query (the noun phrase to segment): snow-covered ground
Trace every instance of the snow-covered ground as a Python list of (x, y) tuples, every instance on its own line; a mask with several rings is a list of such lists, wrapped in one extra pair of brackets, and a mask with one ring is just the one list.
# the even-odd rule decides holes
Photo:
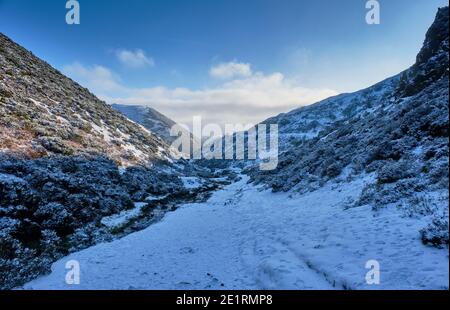
[[(345, 202), (358, 196), (365, 182), (372, 182), (370, 177), (357, 179), (350, 183), (330, 184), (314, 192), (292, 198), (286, 193), (274, 194), (247, 184), (247, 176), (217, 192), (205, 203), (187, 205), (168, 215), (160, 222), (145, 229), (109, 243), (103, 243), (61, 259), (53, 265), (51, 274), (35, 280), (25, 285), (24, 289), (344, 289), (439, 289), (448, 288), (449, 278), (448, 251), (424, 246), (420, 241), (418, 231), (424, 225), (421, 220), (403, 217), (396, 209), (386, 209), (376, 214), (367, 206), (344, 210)], [(65, 264), (70, 260), (77, 260), (81, 265), (80, 285), (69, 285), (65, 283), (66, 273)], [(366, 284), (366, 263), (370, 260), (378, 260), (381, 270), (380, 285), (370, 285)]]
[(133, 204), (136, 206), (132, 209), (123, 211), (118, 214), (116, 214), (106, 217), (104, 217), (101, 221), (102, 224), (110, 228), (119, 228), (134, 219), (141, 215), (142, 211), (142, 207), (143, 208), (148, 205), (145, 203), (141, 202), (137, 202)]

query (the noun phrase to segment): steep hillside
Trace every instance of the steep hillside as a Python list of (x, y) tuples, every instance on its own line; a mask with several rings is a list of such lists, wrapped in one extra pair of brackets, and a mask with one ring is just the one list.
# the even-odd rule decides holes
[[(341, 98), (355, 98), (353, 111), (360, 111), (326, 127), (311, 139), (299, 141), (280, 155), (278, 169), (271, 171), (259, 171), (255, 168), (249, 172), (254, 182), (264, 184), (274, 191), (283, 191), (306, 192), (319, 188), (331, 180), (339, 180), (345, 182), (364, 174), (375, 174), (376, 182), (366, 187), (358, 200), (348, 202), (348, 208), (370, 204), (375, 211), (388, 206), (400, 208), (409, 216), (430, 216), (430, 226), (421, 231), (423, 242), (441, 246), (448, 243), (448, 193), (449, 135), (448, 128), (449, 116), (448, 105), (449, 95), (448, 58), (448, 7), (439, 10), (435, 21), (428, 32), (422, 49), (418, 55), (416, 64), (402, 74), (400, 79), (396, 78), (389, 80), (387, 88), (383, 86), (386, 82), (382, 83), (383, 95), (367, 106), (367, 102), (359, 94), (345, 95)], [(309, 115), (313, 111), (319, 115), (335, 109), (333, 105), (340, 97), (336, 97), (305, 109), (301, 109), (279, 117), (274, 120), (284, 119), (287, 125), (281, 124), (281, 132), (289, 133), (291, 124), (295, 124)]]
[(329, 131), (349, 119), (376, 111), (379, 107), (391, 104), (400, 98), (414, 95), (432, 84), (448, 73), (448, 19), (445, 15), (446, 8), (442, 8), (436, 16), (436, 20), (428, 31), (423, 47), (417, 56), (417, 61), (410, 69), (376, 84), (366, 89), (351, 93), (338, 95), (324, 100), (320, 102), (269, 118), (261, 123), (266, 124), (279, 124), (279, 137), (280, 151), (288, 150), (291, 146), (298, 147), (305, 141), (318, 137), (325, 128)]
[(449, 54), (449, 32), (448, 34), (449, 24), (448, 7), (439, 10), (435, 21), (427, 32), (425, 41), (421, 50), (417, 56), (415, 64), (408, 70), (402, 74), (400, 84), (397, 90), (397, 96), (402, 97), (413, 96), (448, 74)]
[(41, 60), (0, 33), (0, 150), (27, 157), (41, 157), (46, 155), (59, 154), (63, 155), (100, 154), (106, 155), (122, 165), (129, 165), (139, 163), (147, 163), (157, 159), (163, 159), (170, 155), (166, 143), (144, 128), (130, 121), (125, 117), (97, 98), (87, 90), (63, 75)]
[(280, 146), (282, 151), (293, 145), (298, 145), (302, 141), (317, 137), (322, 130), (329, 126), (335, 127), (337, 122), (349, 119), (361, 114), (375, 111), (378, 107), (389, 104), (399, 98), (413, 96), (428, 87), (448, 73), (448, 16), (446, 16), (447, 8), (442, 8), (437, 15), (435, 21), (428, 31), (423, 47), (417, 56), (416, 63), (409, 69), (393, 77), (389, 78), (366, 89), (354, 93), (344, 94), (329, 98), (315, 104), (297, 109), (268, 119), (262, 123), (279, 124)]

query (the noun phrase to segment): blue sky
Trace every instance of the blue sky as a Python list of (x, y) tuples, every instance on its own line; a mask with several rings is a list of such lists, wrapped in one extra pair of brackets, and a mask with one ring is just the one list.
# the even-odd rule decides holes
[[(81, 7), (81, 24), (68, 26), (65, 22), (65, 0), (0, 0), (0, 31), (93, 91), (97, 95), (109, 102), (135, 103), (151, 105), (178, 121), (185, 122), (194, 114), (201, 115), (207, 120), (219, 122), (254, 121), (310, 103), (336, 93), (358, 90), (403, 70), (412, 64), (439, 6), (449, 5), (447, 0), (381, 0), (381, 25), (368, 25), (365, 21), (365, 0), (304, 0), (129, 0), (125, 1), (79, 0)], [(213, 116), (220, 111), (221, 117)]]

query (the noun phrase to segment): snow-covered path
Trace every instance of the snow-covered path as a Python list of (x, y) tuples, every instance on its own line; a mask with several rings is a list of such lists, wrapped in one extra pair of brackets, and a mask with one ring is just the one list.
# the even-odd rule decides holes
[[(448, 288), (448, 251), (422, 246), (418, 236), (420, 221), (401, 217), (393, 210), (386, 210), (376, 217), (369, 206), (344, 210), (341, 203), (352, 197), (357, 197), (366, 180), (362, 179), (340, 185), (331, 184), (314, 192), (291, 199), (287, 194), (275, 194), (247, 185), (245, 176), (241, 181), (233, 184), (218, 192), (206, 203), (186, 205), (165, 217), (162, 221), (143, 230), (110, 243), (100, 244), (64, 258), (54, 264), (52, 273), (25, 285), (24, 289), (333, 289), (394, 289)], [(366, 284), (366, 262), (373, 259), (379, 261), (381, 268), (381, 284), (370, 286)], [(79, 285), (69, 285), (65, 283), (66, 272), (65, 265), (68, 260), (76, 260), (80, 262), (81, 273)]]

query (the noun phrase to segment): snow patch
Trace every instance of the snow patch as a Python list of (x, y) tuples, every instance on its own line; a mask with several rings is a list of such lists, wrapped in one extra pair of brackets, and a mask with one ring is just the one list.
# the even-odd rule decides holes
[(101, 223), (109, 228), (113, 229), (115, 228), (119, 228), (136, 218), (142, 214), (142, 210), (146, 205), (147, 207), (147, 203), (142, 202), (139, 202), (135, 203), (135, 207), (132, 209), (123, 211), (118, 214), (110, 215), (112, 216), (104, 217), (101, 221)]

